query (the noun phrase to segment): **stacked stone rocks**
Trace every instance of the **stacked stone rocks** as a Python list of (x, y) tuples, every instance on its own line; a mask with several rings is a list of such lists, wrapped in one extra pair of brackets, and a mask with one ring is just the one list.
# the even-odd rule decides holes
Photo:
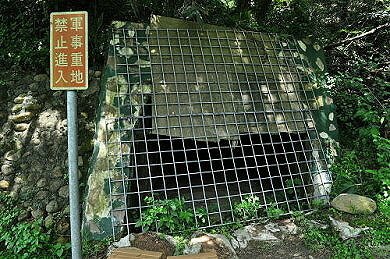
[[(5, 192), (18, 199), (23, 212), (19, 219), (23, 220), (33, 218), (38, 219), (43, 217), (46, 228), (54, 228), (58, 234), (66, 234), (69, 230), (68, 182), (67, 173), (67, 136), (66, 101), (64, 91), (53, 91), (48, 88), (50, 84), (48, 75), (44, 74), (15, 76), (11, 78), (4, 77), (6, 94), (0, 95), (2, 106), (2, 112), (7, 114), (0, 122), (0, 192)], [(93, 134), (94, 117), (101, 71), (90, 71), (90, 89), (79, 94), (79, 120), (80, 142), (79, 173), (81, 181), (87, 169), (87, 163), (85, 163), (92, 152), (91, 141)]]

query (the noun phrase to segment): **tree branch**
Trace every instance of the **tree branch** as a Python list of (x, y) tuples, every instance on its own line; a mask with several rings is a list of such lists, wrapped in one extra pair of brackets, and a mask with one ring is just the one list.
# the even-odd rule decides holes
[(374, 33), (379, 30), (390, 26), (390, 23), (386, 23), (386, 24), (381, 25), (372, 29), (368, 31), (353, 37), (345, 39), (335, 43), (330, 44), (324, 47), (324, 49), (330, 49), (350, 42), (367, 36)]

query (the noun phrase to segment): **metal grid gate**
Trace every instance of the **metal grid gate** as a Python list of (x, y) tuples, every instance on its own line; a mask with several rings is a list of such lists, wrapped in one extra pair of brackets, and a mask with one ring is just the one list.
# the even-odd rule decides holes
[[(225, 224), (238, 220), (233, 210), (234, 206), (247, 197), (257, 197), (262, 209), (258, 211), (258, 217), (264, 216), (268, 207), (281, 208), (285, 213), (310, 210), (313, 199), (327, 198), (323, 187), (331, 181), (312, 113), (317, 108), (315, 94), (310, 91), (308, 76), (301, 69), (308, 66), (299, 56), (294, 38), (281, 38), (276, 35), (228, 30), (162, 29), (150, 28), (133, 30), (123, 29), (115, 31), (112, 41), (114, 46), (118, 96), (127, 101), (118, 104), (120, 111), (130, 111), (131, 115), (118, 118), (107, 125), (108, 130), (120, 132), (120, 139), (108, 140), (108, 146), (119, 146), (121, 150), (120, 164), (110, 165), (112, 170), (121, 170), (122, 178), (112, 177), (109, 184), (112, 202), (119, 196), (125, 203), (125, 207), (111, 209), (124, 212), (125, 222), (112, 225), (116, 229), (126, 228), (128, 232), (134, 231), (136, 222), (148, 208), (143, 198), (150, 197), (161, 199), (183, 198), (194, 213), (201, 208), (207, 213), (206, 222), (196, 222), (199, 228)], [(126, 96), (121, 96), (125, 87)]]

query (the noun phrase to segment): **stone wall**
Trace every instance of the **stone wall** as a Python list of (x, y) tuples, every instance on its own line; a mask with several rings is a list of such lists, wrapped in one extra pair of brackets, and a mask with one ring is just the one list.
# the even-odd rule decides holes
[[(69, 230), (69, 215), (67, 161), (67, 132), (66, 109), (66, 95), (64, 91), (52, 91), (49, 87), (49, 78), (47, 74), (31, 74), (24, 72), (8, 72), (0, 72), (0, 164), (1, 168), (0, 175), (0, 191), (5, 192), (18, 199), (20, 206), (23, 210), (20, 220), (32, 218), (36, 219), (43, 218), (46, 227), (50, 228), (54, 227), (57, 234), (67, 234)], [(95, 112), (101, 72), (90, 70), (90, 89), (78, 93), (79, 121), (79, 172), (81, 188), (85, 179), (88, 162), (92, 149), (91, 140), (93, 135)]]

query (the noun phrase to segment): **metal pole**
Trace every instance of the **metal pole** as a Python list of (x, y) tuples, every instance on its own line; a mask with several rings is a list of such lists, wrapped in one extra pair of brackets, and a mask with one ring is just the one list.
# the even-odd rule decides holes
[(80, 227), (79, 187), (78, 174), (78, 151), (77, 128), (77, 91), (67, 91), (67, 113), (68, 135), (68, 163), (69, 185), (70, 218), (71, 236), (71, 241), (72, 259), (81, 259), (81, 250)]

